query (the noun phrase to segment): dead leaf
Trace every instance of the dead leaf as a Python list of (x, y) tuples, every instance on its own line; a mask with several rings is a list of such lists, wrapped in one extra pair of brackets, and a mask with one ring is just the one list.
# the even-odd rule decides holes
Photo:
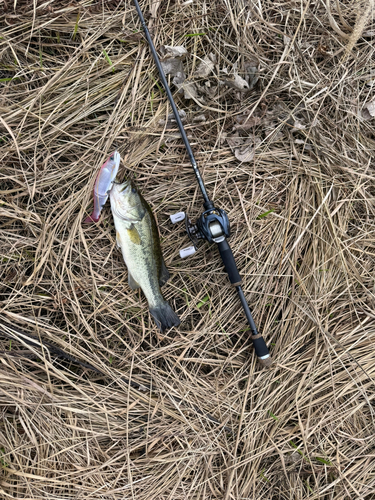
[(362, 33), (362, 37), (371, 37), (371, 38), (375, 36), (375, 30), (367, 30)]
[(249, 61), (245, 66), (245, 70), (246, 76), (245, 78), (249, 86), (249, 90), (251, 90), (255, 86), (259, 79), (259, 67), (257, 61)]
[(301, 139), (295, 139), (294, 143), (299, 145), (303, 145), (305, 150), (312, 150), (312, 148), (311, 144), (306, 143), (306, 141)]
[(258, 116), (253, 116), (247, 119), (247, 117), (241, 116), (237, 118), (244, 118), (236, 121), (240, 122), (236, 124), (235, 124), (233, 128), (233, 130), (247, 130), (252, 128), (258, 125), (262, 122), (262, 118)]
[(253, 160), (255, 153), (253, 146), (246, 146), (248, 147), (235, 149), (234, 153), (236, 158), (241, 162), (249, 162)]
[(188, 52), (183, 46), (176, 46), (174, 47), (165, 45), (160, 47), (160, 52), (162, 56), (161, 63), (165, 75), (170, 75), (174, 77), (172, 81), (177, 87), (183, 83), (186, 79), (186, 75), (184, 72), (182, 60)]
[(193, 122), (196, 123), (204, 123), (206, 120), (206, 118), (204, 114), (200, 114), (202, 115), (199, 115), (193, 118)]
[(373, 119), (371, 118), (375, 117), (375, 98), (374, 100), (367, 103), (364, 106), (361, 113), (363, 119), (368, 120)]
[(209, 81), (206, 81), (205, 83), (204, 92), (208, 97), (212, 99), (213, 98), (218, 94), (218, 86), (216, 85), (211, 85)]
[[(237, 138), (243, 141), (247, 140), (242, 146), (234, 148), (234, 154), (237, 159), (241, 162), (246, 163), (251, 162), (254, 158), (256, 146), (261, 143), (261, 138), (254, 136), (251, 138)], [(230, 145), (230, 143), (227, 138), (228, 145)], [(233, 148), (232, 149), (233, 152)]]
[(185, 82), (176, 86), (179, 88), (179, 92), (184, 92), (184, 98), (187, 99), (192, 99), (204, 102), (203, 101), (202, 97), (198, 95), (198, 85), (192, 82), (183, 81)]
[(216, 59), (215, 55), (211, 52), (210, 55), (203, 57), (205, 58), (201, 61), (193, 75), (195, 77), (207, 78), (210, 75), (214, 68)]
[(235, 73), (233, 79), (226, 79), (221, 81), (222, 84), (224, 84), (229, 87), (241, 91), (245, 91), (249, 90), (249, 85), (246, 81), (245, 79), (244, 79), (236, 73)]
[(223, 132), (219, 133), (218, 138), (219, 141), (219, 145), (222, 146), (227, 138), (227, 134), (224, 130)]
[(226, 137), (227, 143), (232, 150), (233, 152), (236, 147), (243, 145), (245, 138), (241, 137), (237, 135), (234, 135)]
[(294, 123), (293, 128), (291, 130), (292, 133), (302, 130), (306, 129), (306, 126), (302, 124), (302, 122), (298, 120), (295, 120)]
[(164, 45), (160, 47), (160, 51), (163, 59), (164, 60), (171, 58), (184, 58), (187, 54), (188, 53), (185, 47), (181, 46), (174, 46), (176, 47)]
[(177, 86), (183, 83), (186, 78), (186, 76), (183, 69), (183, 65), (181, 60), (176, 58), (171, 58), (164, 61), (161, 61), (161, 65), (166, 76), (167, 75), (171, 75), (174, 77), (172, 81)]
[[(158, 123), (158, 124), (163, 126), (167, 123), (168, 126), (176, 123), (176, 119), (175, 118), (174, 113), (171, 113), (168, 115), (167, 122), (164, 119), (159, 120)], [(186, 113), (185, 111), (181, 109), (182, 110), (178, 110), (179, 115), (182, 122), (185, 122), (187, 117)]]
[[(174, 132), (176, 133), (169, 134), (165, 136), (164, 135), (166, 143), (168, 143), (177, 139), (181, 139), (182, 137), (180, 132)], [(194, 137), (190, 134), (187, 134), (188, 139), (192, 140), (193, 138)]]

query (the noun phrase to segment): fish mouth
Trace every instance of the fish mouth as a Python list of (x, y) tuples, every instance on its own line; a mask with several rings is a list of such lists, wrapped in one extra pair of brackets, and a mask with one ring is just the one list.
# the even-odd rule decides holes
[(119, 192), (124, 193), (131, 187), (131, 185), (130, 181), (126, 181), (121, 184), (121, 190), (120, 188)]
[(116, 178), (114, 182), (114, 183), (117, 187), (117, 191), (120, 193), (124, 193), (127, 189), (129, 186), (129, 181), (121, 181)]
[(135, 195), (137, 192), (137, 190), (134, 184), (131, 179), (129, 179), (122, 182), (119, 187), (118, 192), (122, 194), (127, 194), (130, 188)]

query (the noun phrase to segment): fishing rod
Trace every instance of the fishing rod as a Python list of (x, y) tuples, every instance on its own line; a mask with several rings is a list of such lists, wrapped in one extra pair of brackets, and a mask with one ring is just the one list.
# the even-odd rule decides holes
[[(137, 12), (154, 60), (173, 112), (178, 127), (185, 146), (204, 200), (204, 210), (194, 225), (186, 216), (186, 230), (194, 245), (180, 252), (181, 257), (191, 255), (196, 249), (198, 239), (204, 239), (211, 243), (216, 243), (231, 284), (235, 287), (252, 333), (251, 338), (259, 362), (264, 366), (269, 366), (272, 362), (267, 346), (262, 336), (257, 329), (241, 286), (242, 280), (236, 265), (232, 251), (227, 241), (230, 234), (230, 222), (227, 214), (223, 209), (215, 207), (208, 195), (197, 165), (194, 155), (168, 84), (160, 61), (141, 10), (138, 0), (133, 0)], [(171, 217), (172, 222), (177, 222), (185, 218), (185, 214), (181, 212)]]

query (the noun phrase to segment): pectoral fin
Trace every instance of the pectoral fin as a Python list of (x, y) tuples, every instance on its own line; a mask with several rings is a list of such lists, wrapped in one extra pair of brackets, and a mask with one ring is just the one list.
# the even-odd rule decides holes
[(134, 224), (131, 224), (131, 227), (127, 229), (127, 234), (132, 242), (133, 243), (137, 245), (140, 245), (141, 243), (141, 239), (137, 229)]
[(133, 290), (135, 290), (141, 287), (140, 286), (134, 279), (129, 271), (128, 272), (128, 283), (130, 287)]
[(159, 277), (159, 282), (160, 286), (162, 286), (167, 282), (170, 277), (170, 275), (163, 258), (162, 259), (161, 267)]

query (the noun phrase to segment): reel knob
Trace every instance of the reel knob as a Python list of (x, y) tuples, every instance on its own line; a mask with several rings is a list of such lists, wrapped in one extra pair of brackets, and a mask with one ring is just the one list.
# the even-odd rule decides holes
[(196, 253), (196, 247), (194, 246), (191, 246), (184, 248), (179, 251), (180, 256), (181, 258), (185, 258), (190, 256)]
[(170, 219), (173, 224), (180, 222), (184, 220), (186, 215), (185, 212), (180, 212), (170, 215)]

